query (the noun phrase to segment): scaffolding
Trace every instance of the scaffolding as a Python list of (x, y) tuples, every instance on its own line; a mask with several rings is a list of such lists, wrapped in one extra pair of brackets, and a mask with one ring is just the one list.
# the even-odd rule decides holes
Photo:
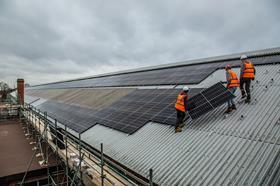
[(15, 98), (9, 94), (7, 94), (4, 99), (2, 96), (0, 99), (0, 120), (5, 120), (10, 119), (17, 118), (19, 113), (18, 114), (18, 110), (20, 106), (20, 105), (17, 104), (17, 102), (16, 98)]
[[(35, 140), (29, 143), (35, 145), (33, 148), (34, 152), (27, 168), (24, 176), (19, 185), (24, 185), (26, 180), (25, 179), (29, 169), (30, 165), (34, 158), (41, 159), (39, 162), (42, 167), (47, 167), (47, 185), (78, 185), (76, 186), (85, 185), (109, 185), (154, 185), (152, 179), (153, 171), (149, 169), (149, 179), (147, 179), (129, 171), (121, 166), (116, 162), (114, 162), (108, 157), (103, 154), (103, 144), (100, 144), (100, 150), (95, 149), (82, 141), (82, 137), (81, 134), (74, 134), (72, 130), (55, 119), (48, 116), (46, 112), (43, 113), (39, 110), (29, 104), (26, 104), (20, 108), (20, 118), (26, 137)], [(49, 169), (49, 157), (53, 155), (55, 158), (56, 169)]]

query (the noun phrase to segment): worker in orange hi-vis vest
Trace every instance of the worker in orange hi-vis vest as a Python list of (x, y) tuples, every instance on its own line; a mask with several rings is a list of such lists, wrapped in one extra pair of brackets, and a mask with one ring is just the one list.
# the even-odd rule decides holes
[(186, 114), (187, 107), (188, 95), (189, 89), (186, 85), (184, 88), (183, 86), (183, 91), (179, 93), (179, 94), (176, 101), (175, 106), (176, 111), (177, 109), (177, 118), (175, 128), (175, 133), (180, 132), (182, 131), (183, 123), (184, 123), (184, 119)]
[[(228, 90), (229, 90), (233, 95), (239, 86), (239, 82), (237, 74), (232, 70), (231, 65), (227, 65), (225, 68), (226, 73), (227, 85)], [(231, 110), (236, 110), (236, 106), (234, 100), (234, 98), (230, 98), (232, 99), (228, 100), (228, 107), (226, 111), (224, 112), (227, 114), (231, 112), (233, 111)]]
[[(247, 97), (245, 101), (245, 103), (250, 103), (251, 99), (250, 87), (251, 81), (255, 79), (255, 75), (256, 71), (253, 64), (251, 60), (250, 61), (246, 55), (242, 55), (240, 59), (241, 59), (242, 63), (241, 62), (240, 77), (240, 86), (242, 97), (243, 98), (245, 98), (247, 94)], [(245, 91), (244, 88), (244, 84), (245, 86)]]

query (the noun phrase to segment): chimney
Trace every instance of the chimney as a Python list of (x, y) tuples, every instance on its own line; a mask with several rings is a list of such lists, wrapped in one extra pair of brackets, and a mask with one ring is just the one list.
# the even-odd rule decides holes
[(17, 79), (17, 85), (18, 97), (18, 101), (20, 105), (24, 105), (24, 79)]

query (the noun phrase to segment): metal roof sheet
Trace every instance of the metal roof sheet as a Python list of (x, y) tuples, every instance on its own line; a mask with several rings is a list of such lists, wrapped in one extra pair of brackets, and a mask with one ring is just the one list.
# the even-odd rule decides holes
[[(182, 133), (174, 134), (174, 128), (169, 126), (153, 123), (149, 123), (143, 127), (133, 135), (127, 135), (117, 131), (98, 125), (95, 126), (83, 134), (83, 140), (95, 147), (99, 148), (101, 141), (104, 145), (104, 149), (105, 153), (134, 170), (147, 177), (149, 168), (154, 168), (154, 176), (155, 182), (164, 185), (227, 185), (231, 184), (240, 185), (260, 185), (279, 184), (280, 180), (280, 78), (280, 65), (265, 65), (256, 67), (257, 71), (256, 79), (253, 83), (252, 100), (252, 104), (237, 104), (237, 111), (225, 118), (223, 115), (226, 105), (222, 106), (194, 121), (187, 124)], [(224, 80), (224, 70), (218, 70), (210, 76), (198, 86), (206, 85), (209, 86), (220, 80)], [(240, 99), (240, 94), (238, 90), (236, 101)]]

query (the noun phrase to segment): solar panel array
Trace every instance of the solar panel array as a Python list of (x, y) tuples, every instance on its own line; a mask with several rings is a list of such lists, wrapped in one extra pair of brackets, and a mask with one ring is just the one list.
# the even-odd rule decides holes
[[(53, 101), (47, 101), (37, 107), (39, 110), (47, 112), (49, 116), (56, 118), (60, 122), (68, 126), (72, 129), (80, 133), (81, 133), (98, 123), (100, 124), (125, 133), (132, 134), (147, 123), (149, 121), (153, 121), (174, 126), (176, 119), (176, 113), (174, 106), (175, 101), (178, 94), (181, 90), (177, 89), (138, 89), (123, 97), (111, 105), (99, 111), (92, 109), (85, 108), (73, 105), (66, 104)], [(190, 96), (194, 95), (200, 92), (203, 89), (191, 89)]]
[(218, 67), (215, 65), (206, 65), (204, 66), (188, 66), (156, 70), (141, 72), (132, 73), (124, 74), (109, 76), (94, 78), (85, 79), (81, 80), (65, 82), (58, 83), (39, 86), (33, 88), (69, 88), (73, 87), (77, 88), (86, 87), (104, 87), (127, 86), (131, 86), (154, 85), (159, 85), (182, 84), (197, 83), (204, 79)]
[[(50, 101), (45, 102), (37, 107), (43, 111), (47, 111), (49, 115), (57, 119), (74, 130), (81, 133), (98, 123), (111, 128), (130, 134), (135, 132), (149, 121), (153, 121), (170, 125), (174, 125), (176, 119), (176, 115), (174, 107), (174, 102), (180, 90), (176, 89), (137, 89), (115, 102), (111, 106), (98, 110), (90, 109), (72, 105)], [(215, 63), (188, 65), (177, 67), (171, 67), (163, 69), (150, 70), (139, 72), (112, 75), (65, 82), (43, 85), (33, 88), (37, 89), (50, 88), (90, 87), (137, 86), (183, 84), (199, 83), (215, 70), (218, 68), (223, 68), (226, 64), (230, 64), (234, 66), (240, 65), (240, 60), (228, 60)], [(209, 89), (203, 91), (192, 89), (192, 91), (199, 94), (190, 99), (190, 104), (197, 106), (189, 112), (192, 119), (195, 119), (208, 112), (214, 108), (226, 102), (232, 96), (222, 84), (218, 83)], [(280, 55), (272, 55), (252, 59), (255, 64), (276, 63), (280, 62)]]
[(234, 96), (228, 89), (224, 87), (222, 83), (218, 83), (202, 91), (198, 94), (189, 99), (189, 103), (195, 106), (196, 107), (189, 111), (189, 114), (192, 119), (196, 119), (206, 113), (223, 104), (229, 100), (229, 99), (234, 98)]
[(131, 134), (133, 133), (143, 126), (149, 121), (155, 121), (154, 117), (159, 113), (165, 110), (169, 109), (169, 112), (162, 116), (166, 122), (161, 122), (172, 125), (176, 120), (168, 120), (169, 117), (173, 117), (175, 116), (173, 103), (177, 95), (180, 90), (176, 89), (138, 89), (133, 92), (127, 96), (121, 99), (111, 106), (103, 111), (101, 111), (102, 115), (100, 123), (108, 127), (112, 128)]
[(79, 133), (81, 133), (88, 129), (90, 127), (96, 124), (97, 120), (97, 118), (95, 115), (96, 112), (94, 110), (67, 104), (57, 102), (53, 101), (47, 101), (37, 106), (37, 110), (38, 109), (43, 112), (47, 112), (48, 116), (58, 120), (61, 123), (68, 126), (75, 131)]
[[(188, 84), (195, 84), (199, 83), (203, 80), (214, 71), (219, 68), (223, 68), (228, 64), (235, 66), (239, 66), (241, 62), (238, 60), (225, 60), (211, 63), (187, 65), (183, 66), (171, 67), (160, 69), (148, 70), (140, 72), (135, 72), (119, 74), (103, 76), (90, 78), (79, 80), (75, 80), (36, 86), (30, 88), (38, 89), (49, 88), (70, 88), (77, 87), (75, 88), (88, 87), (106, 87), (129, 86), (155, 85)], [(280, 62), (280, 55), (272, 55), (270, 56), (266, 56), (253, 58), (252, 60), (254, 64), (258, 64), (273, 63)]]

